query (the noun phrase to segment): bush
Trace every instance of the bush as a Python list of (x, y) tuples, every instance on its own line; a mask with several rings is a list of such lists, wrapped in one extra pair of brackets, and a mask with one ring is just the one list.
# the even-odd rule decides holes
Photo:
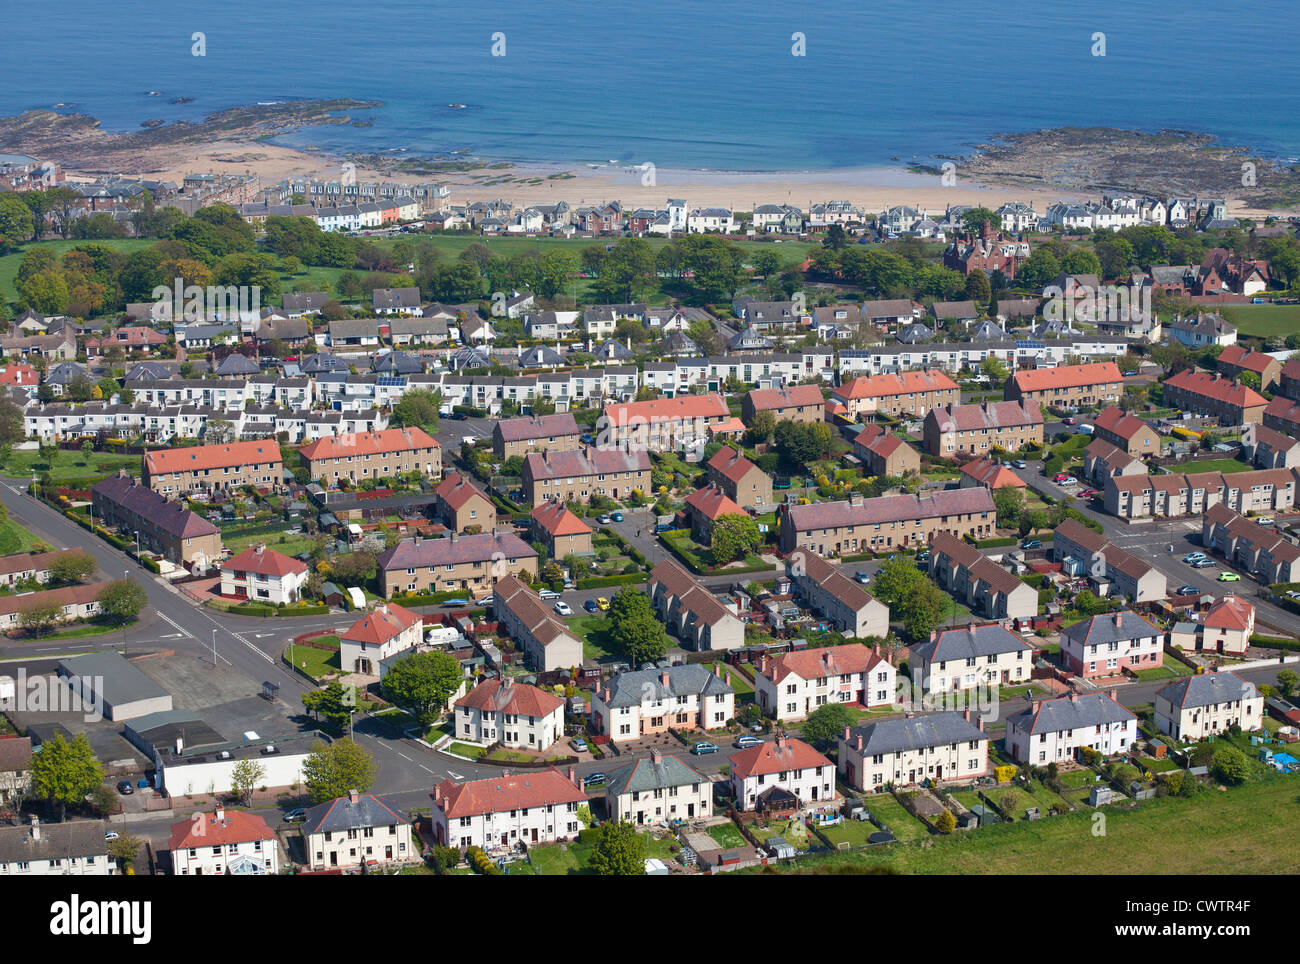
[(480, 848), (472, 846), (466, 850), (466, 857), (474, 872), (481, 875), (502, 875), (502, 871)]

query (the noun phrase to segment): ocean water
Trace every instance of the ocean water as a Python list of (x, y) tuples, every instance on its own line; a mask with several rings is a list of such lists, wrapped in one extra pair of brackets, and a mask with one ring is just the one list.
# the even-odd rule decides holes
[[(353, 113), (373, 126), (322, 126), (284, 136), (281, 143), (337, 151), (388, 151), (572, 164), (649, 162), (661, 167), (757, 171), (826, 170), (959, 154), (999, 133), (1068, 125), (1196, 129), (1286, 160), (1300, 158), (1300, 6), (1292, 0), (1259, 0), (1227, 7), (1219, 0), (1096, 0), (1076, 2), (825, 0), (810, 4), (691, 0), (457, 0), (227, 0), (199, 3), (146, 0), (62, 0), (41, 17), (8, 17), (0, 37), (0, 114), (69, 103), (115, 130), (131, 130), (147, 119), (196, 119), (218, 108), (298, 97), (347, 97), (384, 101), (383, 108)], [(204, 34), (206, 56), (191, 55), (195, 32)], [(1105, 56), (1093, 56), (1096, 32), (1105, 34)], [(804, 36), (805, 55), (792, 55), (795, 32)], [(494, 35), (504, 35), (504, 56), (493, 56)], [(191, 104), (170, 105), (171, 97), (193, 97)]]

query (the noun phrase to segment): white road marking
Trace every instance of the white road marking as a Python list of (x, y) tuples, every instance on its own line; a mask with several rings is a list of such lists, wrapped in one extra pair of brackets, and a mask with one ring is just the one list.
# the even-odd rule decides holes
[(156, 611), (159, 617), (178, 631), (182, 638), (195, 638), (191, 633), (164, 613), (160, 611)]
[(462, 779), (461, 775), (449, 769), (447, 772), (451, 778), (458, 780)]
[(420, 768), (432, 774), (436, 775), (435, 771), (431, 769), (423, 764), (418, 764)]
[(401, 757), (409, 761), (413, 759), (400, 751), (394, 751)]

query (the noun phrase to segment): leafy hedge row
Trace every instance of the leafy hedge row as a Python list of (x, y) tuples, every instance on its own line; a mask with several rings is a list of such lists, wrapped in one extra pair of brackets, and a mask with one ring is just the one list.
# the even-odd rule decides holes
[(1250, 641), (1252, 645), (1269, 648), (1296, 652), (1300, 652), (1300, 640), (1263, 636), (1259, 634), (1252, 634)]
[(647, 579), (645, 572), (625, 574), (577, 580), (576, 588), (580, 590), (605, 588), (606, 587), (620, 586), (643, 582)]
[(247, 603), (230, 607), (227, 611), (233, 614), (261, 617), (285, 617), (315, 615), (324, 615), (329, 613), (329, 607), (324, 605), (294, 607), (282, 609), (262, 604)]

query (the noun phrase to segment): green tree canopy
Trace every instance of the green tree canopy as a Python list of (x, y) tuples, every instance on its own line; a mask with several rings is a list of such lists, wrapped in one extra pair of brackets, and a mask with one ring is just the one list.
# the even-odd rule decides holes
[(669, 646), (669, 640), (663, 624), (655, 614), (649, 598), (639, 588), (629, 587), (621, 590), (612, 598), (608, 618), (611, 626), (610, 635), (616, 649), (635, 668), (646, 662), (661, 659)]
[(644, 840), (632, 824), (621, 821), (603, 823), (598, 830), (597, 841), (590, 858), (589, 865), (594, 874), (610, 876), (633, 876), (645, 874), (646, 849)]
[(367, 792), (373, 786), (377, 770), (375, 763), (367, 752), (350, 739), (343, 738), (328, 744), (321, 742), (315, 743), (303, 766), (303, 777), (309, 800), (314, 804), (346, 796), (350, 791)]
[(120, 625), (133, 621), (148, 602), (145, 590), (134, 580), (121, 579), (110, 582), (99, 594), (97, 598), (102, 612), (108, 621)]
[(32, 756), (32, 787), (35, 795), (48, 801), (52, 805), (79, 805), (104, 779), (103, 770), (92, 750), (85, 734), (78, 734), (70, 743), (60, 734), (56, 734), (42, 744), (41, 751)]
[(738, 559), (743, 559), (758, 548), (761, 543), (762, 537), (755, 519), (747, 514), (730, 514), (719, 517), (714, 524), (711, 537), (711, 550), (715, 565), (723, 565)]
[(853, 725), (856, 720), (851, 710), (843, 704), (831, 702), (824, 704), (813, 711), (806, 719), (800, 728), (803, 738), (808, 742), (824, 746), (841, 736), (845, 727)]
[(464, 681), (464, 672), (459, 661), (448, 653), (436, 650), (422, 653), (414, 653), (399, 660), (389, 669), (382, 682), (383, 695), (392, 702), (411, 711), (420, 723), (429, 724), (439, 716), (443, 708)]

